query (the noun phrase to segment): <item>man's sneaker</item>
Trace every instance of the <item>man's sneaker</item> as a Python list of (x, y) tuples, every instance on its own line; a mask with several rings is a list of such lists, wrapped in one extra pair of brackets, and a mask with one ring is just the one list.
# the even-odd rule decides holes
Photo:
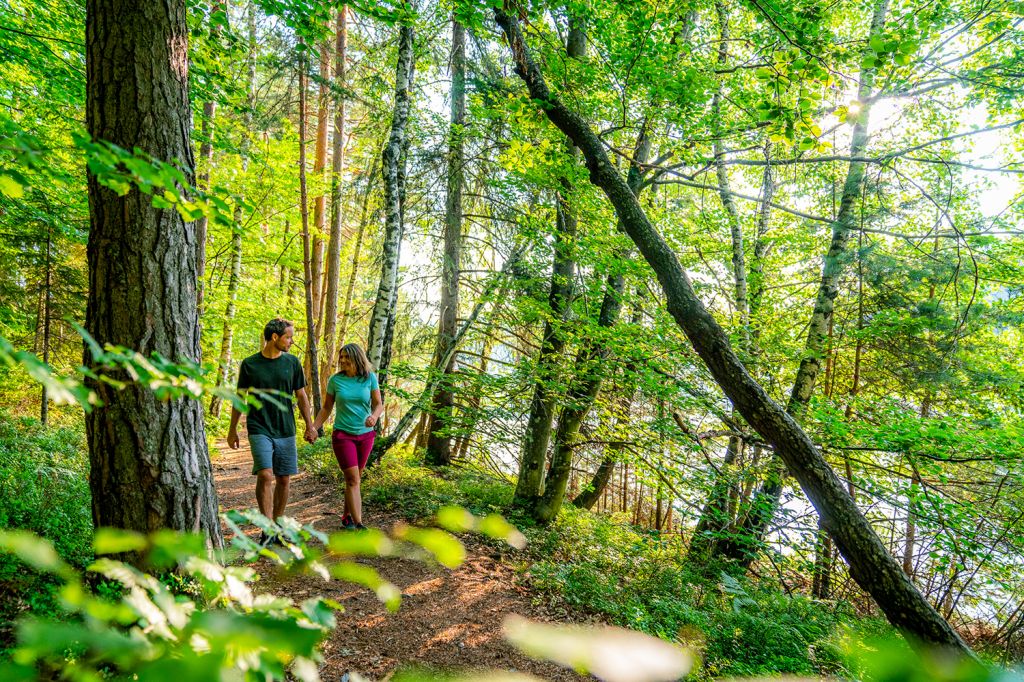
[(267, 546), (270, 541), (270, 538), (266, 532), (262, 530), (259, 538), (258, 543), (261, 547)]

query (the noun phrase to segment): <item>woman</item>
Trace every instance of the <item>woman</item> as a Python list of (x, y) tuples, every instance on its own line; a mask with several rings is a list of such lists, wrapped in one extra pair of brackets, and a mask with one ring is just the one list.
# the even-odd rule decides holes
[(347, 344), (339, 350), (339, 371), (331, 377), (327, 384), (325, 402), (314, 421), (314, 429), (319, 430), (330, 414), (332, 408), (337, 404), (332, 437), (333, 450), (345, 478), (345, 506), (342, 522), (343, 527), (349, 529), (363, 529), (360, 485), (362, 472), (366, 465), (374, 444), (375, 433), (374, 428), (383, 411), (383, 407), (377, 378), (363, 349), (358, 344)]

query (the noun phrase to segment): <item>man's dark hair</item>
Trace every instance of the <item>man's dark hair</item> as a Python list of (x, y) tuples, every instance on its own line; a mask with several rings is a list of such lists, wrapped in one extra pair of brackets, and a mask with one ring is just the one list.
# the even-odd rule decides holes
[(283, 318), (274, 318), (267, 323), (264, 329), (264, 337), (265, 341), (269, 341), (272, 339), (272, 335), (275, 334), (282, 336), (287, 328), (293, 327), (293, 323)]

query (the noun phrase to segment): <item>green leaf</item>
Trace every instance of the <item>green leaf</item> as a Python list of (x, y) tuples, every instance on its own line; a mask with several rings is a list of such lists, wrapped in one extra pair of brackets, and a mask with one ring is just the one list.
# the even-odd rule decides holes
[(147, 539), (143, 535), (133, 531), (113, 528), (100, 528), (95, 531), (93, 542), (93, 548), (96, 555), (117, 554), (140, 551), (146, 547), (148, 543)]
[(447, 532), (434, 528), (421, 528), (406, 526), (396, 531), (396, 536), (400, 538), (418, 545), (424, 548), (436, 558), (438, 562), (447, 567), (454, 568), (460, 565), (465, 557), (465, 549), (459, 541)]
[(476, 525), (476, 519), (472, 513), (462, 507), (456, 506), (446, 506), (437, 511), (435, 521), (437, 525), (451, 532), (465, 532), (473, 529)]
[(30, 532), (21, 530), (11, 530), (9, 531), (0, 531), (0, 550), (13, 554), (25, 563), (41, 571), (60, 574), (71, 570), (59, 557), (53, 546), (48, 540), (41, 538)]
[(478, 528), (480, 532), (490, 537), (503, 540), (510, 545), (518, 549), (523, 549), (526, 545), (526, 538), (522, 533), (499, 514), (490, 514), (479, 522)]
[(394, 550), (394, 543), (382, 532), (376, 529), (368, 529), (361, 532), (345, 531), (332, 534), (327, 543), (331, 552), (343, 556), (390, 556)]
[(0, 192), (12, 199), (21, 199), (24, 195), (24, 189), (22, 185), (11, 176), (6, 174), (0, 174)]
[(509, 616), (503, 626), (506, 638), (524, 652), (534, 658), (551, 661), (581, 673), (589, 673), (606, 682), (666, 682), (684, 677), (692, 667), (693, 659), (687, 651), (671, 643), (634, 631), (613, 627), (558, 626), (531, 622), (519, 616)]

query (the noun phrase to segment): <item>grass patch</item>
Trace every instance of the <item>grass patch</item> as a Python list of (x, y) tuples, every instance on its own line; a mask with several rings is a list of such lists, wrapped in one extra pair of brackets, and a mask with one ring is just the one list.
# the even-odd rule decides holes
[[(78, 568), (83, 568), (93, 561), (91, 543), (93, 532), (88, 474), (88, 455), (81, 427), (46, 427), (34, 418), (18, 418), (0, 409), (0, 488), (5, 492), (0, 497), (0, 528), (29, 530), (50, 540), (63, 560)], [(0, 647), (8, 645), (13, 618), (26, 611), (44, 613), (58, 610), (55, 581), (30, 569), (11, 555), (0, 553)]]

